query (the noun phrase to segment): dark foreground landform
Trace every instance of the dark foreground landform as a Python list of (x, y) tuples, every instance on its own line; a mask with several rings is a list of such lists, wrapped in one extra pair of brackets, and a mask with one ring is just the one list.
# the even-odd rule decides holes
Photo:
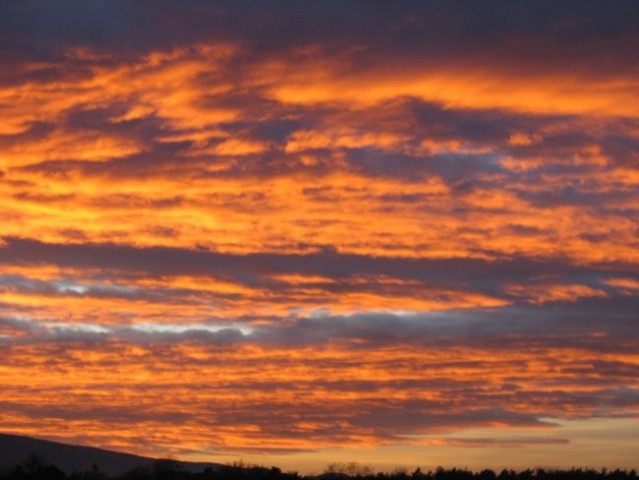
[(240, 462), (229, 464), (183, 462), (145, 457), (96, 448), (62, 444), (28, 437), (0, 434), (0, 480), (350, 480), (354, 479), (361, 480), (639, 480), (636, 470), (601, 470), (578, 468), (563, 470), (537, 468), (518, 471), (510, 470), (495, 471), (491, 470), (473, 471), (459, 468), (445, 469), (441, 467), (431, 470), (418, 468), (413, 471), (398, 469), (392, 472), (376, 472), (370, 467), (355, 462), (330, 464), (321, 475), (301, 475), (296, 472), (284, 472), (280, 468), (251, 465)]
[[(156, 463), (158, 459), (91, 447), (71, 445), (18, 435), (0, 434), (0, 475), (6, 479), (8, 474), (19, 475), (21, 470), (25, 475), (37, 473), (42, 476), (44, 467), (54, 466), (66, 475), (70, 475), (74, 472), (84, 472), (96, 470), (111, 478), (118, 477), (133, 470), (143, 468), (149, 468)], [(179, 462), (180, 469), (190, 472), (200, 472), (207, 468), (217, 468), (221, 464), (211, 463)], [(23, 478), (37, 478), (28, 476)]]
[(419, 468), (412, 472), (400, 470), (389, 473), (385, 472), (352, 475), (339, 472), (327, 472), (317, 475), (301, 475), (296, 472), (284, 472), (276, 467), (223, 465), (216, 467), (207, 467), (199, 473), (187, 470), (182, 463), (170, 460), (159, 460), (149, 465), (135, 468), (121, 475), (111, 477), (101, 472), (97, 467), (87, 471), (67, 474), (53, 464), (45, 463), (38, 460), (31, 459), (11, 469), (0, 472), (0, 480), (179, 480), (364, 480), (638, 480), (636, 470), (602, 470), (575, 468), (565, 470), (529, 469), (521, 471), (505, 470), (498, 472), (491, 470), (473, 471), (455, 468), (449, 469), (440, 468), (424, 472)]

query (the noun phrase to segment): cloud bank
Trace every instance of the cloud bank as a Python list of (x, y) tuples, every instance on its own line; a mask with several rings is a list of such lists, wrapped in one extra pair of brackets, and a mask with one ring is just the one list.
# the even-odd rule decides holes
[[(636, 420), (639, 410), (639, 229), (638, 4), (627, 0), (604, 6), (596, 2), (493, 2), (489, 8), (476, 2), (241, 2), (96, 1), (79, 4), (56, 2), (5, 2), (0, 5), (0, 275), (0, 429), (157, 455), (293, 454), (335, 448), (375, 448), (402, 445), (478, 448), (549, 446), (559, 451), (576, 440), (554, 435), (559, 421)], [(464, 436), (479, 428), (493, 436)]]

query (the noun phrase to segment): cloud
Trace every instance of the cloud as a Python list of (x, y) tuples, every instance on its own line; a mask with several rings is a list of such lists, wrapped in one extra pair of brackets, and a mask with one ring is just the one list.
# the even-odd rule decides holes
[(535, 445), (564, 445), (569, 443), (569, 439), (559, 438), (555, 439), (543, 438), (445, 438), (433, 440), (433, 443), (440, 445), (458, 446), (465, 447), (523, 447)]
[(602, 7), (594, 2), (496, 2), (489, 10), (473, 1), (388, 3), (210, 2), (195, 0), (176, 10), (171, 1), (91, 1), (73, 8), (65, 1), (0, 3), (0, 215), (0, 427), (19, 433), (45, 432), (58, 439), (78, 438), (139, 453), (170, 455), (181, 452), (274, 453), (401, 444), (482, 447), (562, 445), (575, 440), (555, 433), (560, 419), (635, 418), (639, 412), (636, 315), (638, 308), (637, 198), (639, 191), (636, 53), (639, 37), (637, 3), (629, 0)]
[[(107, 423), (127, 439), (134, 451), (145, 452), (145, 447), (133, 447), (140, 426), (154, 426), (151, 443), (170, 452), (167, 438), (205, 449), (207, 444), (220, 451), (265, 451), (271, 448), (290, 449), (420, 442), (423, 435), (451, 435), (474, 428), (537, 428), (553, 431), (547, 417), (567, 419), (632, 415), (637, 406), (636, 340), (626, 340), (631, 348), (624, 349), (621, 338), (585, 343), (572, 330), (561, 335), (547, 327), (548, 335), (531, 334), (514, 337), (509, 333), (478, 329), (468, 320), (456, 328), (447, 325), (444, 318), (428, 327), (426, 318), (411, 322), (391, 317), (384, 319), (336, 319), (300, 320), (296, 326), (258, 327), (246, 335), (230, 328), (211, 333), (202, 328), (172, 333), (166, 330), (114, 329), (107, 335), (68, 328), (49, 327), (49, 338), (0, 346), (8, 354), (4, 364), (12, 374), (3, 381), (3, 418), (21, 422), (23, 432), (34, 428), (57, 431), (63, 423), (72, 431), (80, 424), (109, 444), (102, 433)], [(602, 345), (609, 345), (604, 355), (616, 361), (601, 363)], [(330, 334), (317, 333), (324, 327)]]

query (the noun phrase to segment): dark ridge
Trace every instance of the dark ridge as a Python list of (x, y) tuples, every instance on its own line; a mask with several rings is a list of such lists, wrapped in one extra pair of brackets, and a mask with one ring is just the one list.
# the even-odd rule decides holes
[[(0, 434), (0, 469), (8, 471), (21, 464), (32, 462), (37, 459), (42, 463), (53, 465), (66, 474), (91, 471), (96, 468), (106, 476), (118, 476), (133, 470), (152, 466), (157, 463), (158, 459), (140, 456), (97, 448), (71, 445), (17, 435)], [(213, 469), (219, 468), (219, 464), (211, 463), (174, 462), (186, 471), (193, 472), (201, 471), (209, 467)], [(37, 464), (32, 467), (37, 468)]]

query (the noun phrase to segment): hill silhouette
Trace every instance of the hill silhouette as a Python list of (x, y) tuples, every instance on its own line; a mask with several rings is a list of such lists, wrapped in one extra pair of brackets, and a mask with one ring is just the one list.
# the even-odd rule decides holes
[[(6, 470), (26, 461), (34, 455), (57, 467), (65, 473), (90, 471), (96, 466), (103, 473), (108, 476), (118, 476), (137, 468), (147, 467), (157, 463), (158, 459), (140, 456), (97, 448), (65, 444), (23, 436), (0, 434), (0, 469)], [(177, 462), (183, 470), (194, 472), (198, 472), (208, 468), (216, 469), (221, 465), (212, 463)]]

